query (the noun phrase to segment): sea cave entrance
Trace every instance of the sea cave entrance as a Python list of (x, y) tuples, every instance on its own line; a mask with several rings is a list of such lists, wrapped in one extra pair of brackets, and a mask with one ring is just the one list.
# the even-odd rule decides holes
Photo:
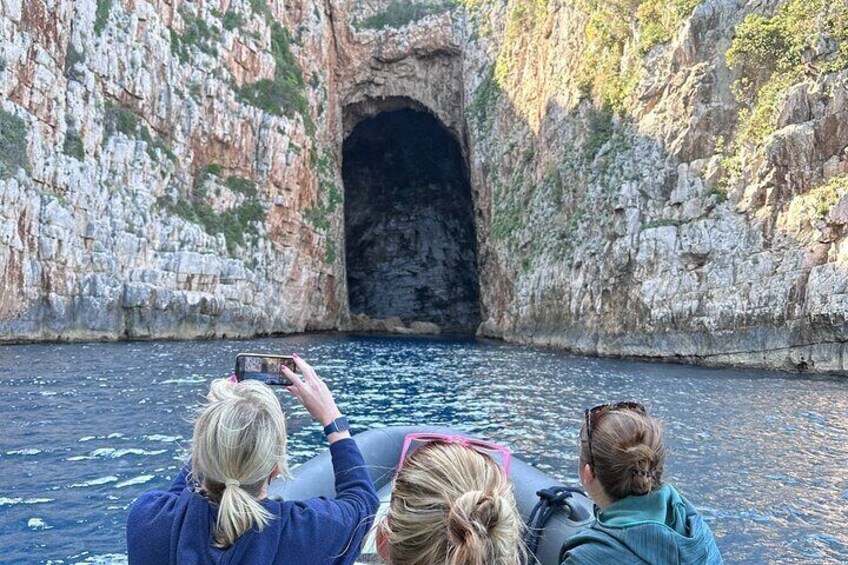
[(358, 123), (347, 137), (343, 147), (343, 177), (345, 188), (345, 219), (346, 265), (350, 312), (376, 318), (399, 317), (406, 321), (424, 321), (436, 323), (446, 331), (473, 331), (480, 321), (479, 291), (473, 206), (467, 168), (458, 141), (434, 116), (425, 111), (406, 108), (379, 113)]

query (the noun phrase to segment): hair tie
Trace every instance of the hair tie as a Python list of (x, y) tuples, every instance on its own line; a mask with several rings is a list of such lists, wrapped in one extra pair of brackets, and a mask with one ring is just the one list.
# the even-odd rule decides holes
[(224, 482), (227, 487), (240, 487), (240, 481), (233, 479), (228, 479), (224, 481)]
[(636, 476), (642, 476), (646, 477), (653, 478), (655, 477), (655, 473), (653, 470), (649, 471), (645, 470), (634, 469), (633, 471), (633, 475)]

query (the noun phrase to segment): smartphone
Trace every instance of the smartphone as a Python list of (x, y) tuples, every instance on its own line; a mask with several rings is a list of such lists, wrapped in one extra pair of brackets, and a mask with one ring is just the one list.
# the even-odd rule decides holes
[(292, 356), (255, 353), (239, 353), (236, 358), (235, 374), (238, 381), (249, 379), (258, 380), (272, 386), (289, 386), (293, 383), (283, 374), (283, 368), (286, 367), (293, 371), (297, 370)]

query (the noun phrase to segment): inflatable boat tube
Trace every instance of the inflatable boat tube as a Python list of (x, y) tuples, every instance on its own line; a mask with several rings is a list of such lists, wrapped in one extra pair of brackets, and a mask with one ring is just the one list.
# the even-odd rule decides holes
[[(461, 434), (448, 428), (428, 427), (386, 427), (367, 431), (353, 436), (363, 455), (381, 501), (381, 513), (385, 511), (391, 496), (392, 483), (405, 436), (410, 433), (433, 432), (449, 434)], [(559, 565), (559, 554), (564, 541), (592, 521), (593, 502), (584, 495), (575, 493), (551, 516), (542, 533), (536, 554), (539, 563), (543, 565)], [(334, 476), (329, 451), (325, 451), (294, 469), (292, 479), (274, 481), (269, 488), (269, 497), (286, 500), (296, 500), (322, 496), (330, 498), (335, 497)], [(537, 491), (557, 485), (558, 481), (518, 459), (513, 458), (510, 473), (518, 508), (526, 524), (534, 507), (539, 500)], [(365, 544), (362, 561), (375, 563), (373, 541)]]

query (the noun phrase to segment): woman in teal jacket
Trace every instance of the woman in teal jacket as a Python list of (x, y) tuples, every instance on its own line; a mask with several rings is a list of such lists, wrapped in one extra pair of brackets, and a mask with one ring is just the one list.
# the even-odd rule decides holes
[(616, 563), (621, 564), (683, 565), (720, 564), (722, 560), (711, 531), (690, 503), (671, 486), (662, 482), (665, 458), (661, 426), (639, 403), (619, 403), (601, 405), (586, 411), (580, 435), (579, 472), (582, 483), (596, 504), (596, 522), (568, 540), (563, 549), (564, 565)]

